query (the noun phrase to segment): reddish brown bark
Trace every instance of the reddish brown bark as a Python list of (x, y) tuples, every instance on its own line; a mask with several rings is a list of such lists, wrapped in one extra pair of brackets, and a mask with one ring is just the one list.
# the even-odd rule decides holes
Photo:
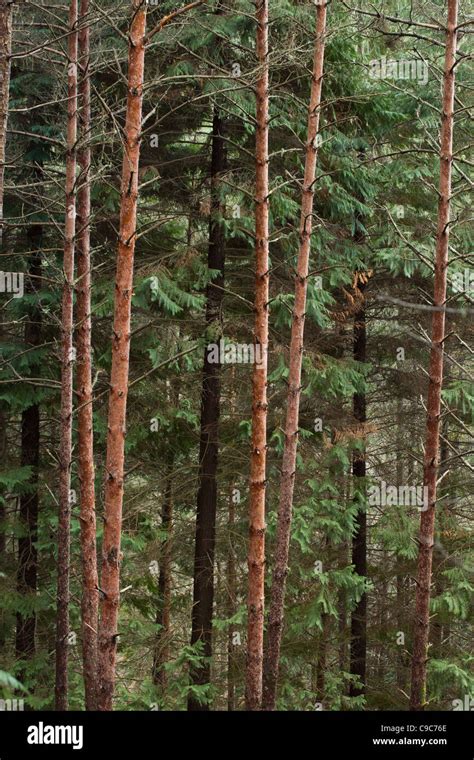
[(255, 300), (255, 331), (254, 336), (255, 348), (260, 354), (260, 362), (254, 365), (252, 388), (252, 431), (250, 480), (249, 535), (248, 562), (248, 593), (247, 608), (248, 614), (245, 698), (247, 710), (259, 710), (261, 706), (262, 689), (264, 611), (265, 531), (265, 502), (267, 435), (266, 427), (267, 415), (267, 362), (268, 340), (269, 262), (268, 132), (269, 112), (268, 73), (268, 0), (256, 0), (256, 17), (257, 21), (256, 50), (260, 71), (256, 87), (256, 146), (255, 247), (256, 269)]
[(128, 72), (128, 90), (126, 114), (124, 154), (122, 173), (120, 223), (115, 286), (114, 313), (106, 459), (105, 520), (102, 549), (101, 598), (101, 616), (99, 628), (99, 660), (98, 709), (111, 711), (114, 690), (117, 641), (117, 626), (120, 595), (119, 585), (120, 575), (120, 553), (124, 475), (124, 451), (128, 386), (132, 290), (138, 192), (138, 176), (142, 111), (145, 46), (146, 14), (147, 6), (143, 0), (132, 0), (133, 15), (129, 33)]
[(436, 500), (437, 496), (437, 480), (439, 461), (439, 442), (445, 330), (445, 311), (447, 284), (453, 138), (456, 52), (457, 34), (458, 0), (448, 0), (440, 144), (440, 171), (434, 283), (434, 304), (439, 310), (432, 312), (431, 344), (424, 466), (424, 485), (428, 490), (428, 509), (422, 512), (420, 521), (418, 567), (412, 660), (410, 709), (416, 711), (423, 710), (426, 704), (426, 672), (429, 642), (429, 618)]
[(85, 692), (85, 705), (87, 710), (96, 710), (98, 611), (98, 579), (97, 564), (93, 437), (91, 317), (90, 191), (90, 177), (91, 151), (89, 145), (90, 117), (90, 78), (89, 74), (90, 54), (89, 0), (80, 0), (80, 27), (78, 37), (79, 77), (79, 124), (81, 144), (77, 154), (80, 174), (77, 202), (77, 251), (76, 318), (77, 328), (76, 337), (77, 359), (76, 379), (78, 410), (78, 473), (80, 485), (81, 558), (83, 583), (81, 604), (83, 673)]
[(305, 314), (311, 240), (313, 203), (317, 153), (316, 141), (319, 129), (320, 109), (324, 62), (326, 19), (326, 3), (317, 5), (316, 18), (316, 32), (308, 120), (304, 178), (301, 206), (300, 229), (300, 240), (295, 281), (295, 299), (292, 321), (285, 438), (282, 467), (274, 566), (273, 570), (267, 644), (265, 653), (263, 709), (273, 710), (275, 705), (284, 610), (285, 589), (287, 573), (295, 478), (301, 384)]
[(114, 314), (106, 460), (105, 517), (104, 534), (102, 547), (101, 600), (98, 665), (99, 674), (98, 697), (98, 709), (104, 711), (112, 709), (115, 675), (118, 612), (119, 608), (120, 552), (124, 478), (124, 449), (126, 426), (131, 318), (131, 306), (138, 192), (138, 176), (142, 111), (145, 46), (151, 38), (178, 15), (203, 3), (195, 2), (183, 7), (163, 18), (150, 34), (146, 37), (146, 0), (132, 0), (132, 18), (129, 33), (128, 70), (128, 91), (126, 113), (124, 154), (121, 188), (121, 204), (114, 304)]
[(3, 230), (3, 209), (4, 187), (5, 155), (9, 99), (10, 67), (10, 62), (12, 38), (12, 4), (11, 0), (0, 0), (0, 245), (2, 244)]
[(60, 433), (59, 463), (60, 467), (58, 532), (58, 558), (56, 648), (55, 706), (57, 710), (68, 710), (68, 665), (69, 595), (70, 531), (70, 498), (72, 443), (73, 367), (72, 349), (73, 345), (73, 305), (76, 193), (77, 89), (77, 18), (78, 14), (77, 0), (70, 0), (68, 26), (70, 31), (68, 37), (68, 88), (66, 178), (65, 188), (66, 196), (66, 211), (63, 265), (63, 275), (61, 357), (62, 367), (61, 382)]

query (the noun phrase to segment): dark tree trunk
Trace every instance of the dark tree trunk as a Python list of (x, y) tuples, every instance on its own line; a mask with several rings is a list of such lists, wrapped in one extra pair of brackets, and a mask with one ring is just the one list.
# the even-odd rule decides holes
[(327, 655), (328, 643), (330, 632), (331, 619), (329, 613), (323, 613), (321, 618), (322, 622), (322, 628), (319, 641), (318, 656), (316, 667), (316, 693), (317, 701), (324, 705), (326, 685)]
[[(228, 524), (228, 546), (227, 571), (228, 617), (231, 618), (235, 615), (237, 607), (237, 581), (235, 552), (233, 542), (234, 538), (235, 516), (235, 506), (233, 498), (233, 490), (232, 488), (229, 501)], [(230, 712), (235, 711), (235, 661), (234, 628), (231, 623), (228, 632), (227, 665), (227, 707)]]
[(12, 39), (12, 11), (13, 3), (9, 0), (0, 0), (0, 247), (2, 243), (3, 231), (3, 211), (4, 189), (5, 155), (9, 101), (10, 67), (10, 62)]
[[(346, 672), (347, 666), (347, 592), (345, 588), (340, 588), (338, 594), (338, 627), (339, 641), (338, 654), (339, 668), (341, 673)], [(341, 548), (340, 568), (343, 569), (349, 564), (348, 549), (348, 543), (345, 541)]]
[[(3, 208), (6, 144), (9, 96), (10, 70), (10, 61), (12, 37), (12, 4), (7, 0), (0, 0), (0, 252), (3, 246)], [(2, 488), (0, 492), (0, 570), (5, 559), (6, 543), (6, 513)], [(0, 401), (0, 461), (4, 462), (6, 453), (6, 433), (7, 415), (5, 402)], [(4, 644), (3, 615), (0, 619), (0, 649)], [(3, 324), (0, 320), (0, 339), (3, 339)]]
[[(20, 596), (30, 601), (35, 599), (37, 591), (38, 557), (36, 545), (37, 539), (39, 499), (38, 486), (38, 473), (40, 450), (40, 409), (36, 403), (22, 411), (21, 426), (21, 466), (32, 468), (27, 490), (22, 493), (20, 499), (20, 514), (21, 532), (18, 542), (17, 590)], [(35, 655), (36, 612), (34, 610), (27, 614), (16, 613), (16, 658), (20, 661), (28, 661)], [(27, 292), (32, 293), (38, 290), (41, 274), (41, 248), (42, 230), (40, 226), (32, 226), (28, 232), (29, 245), (34, 252), (31, 257), (27, 285)], [(38, 307), (30, 310), (25, 327), (25, 344), (28, 349), (41, 345), (41, 313)], [(24, 671), (21, 667), (18, 674), (21, 682), (24, 678)], [(37, 370), (31, 366), (30, 370), (34, 376)]]
[[(367, 517), (365, 500), (362, 496), (365, 492), (364, 481), (366, 474), (366, 467), (365, 450), (354, 452), (352, 469), (354, 484), (355, 500), (361, 502), (357, 515), (352, 546), (352, 563), (356, 574), (361, 577), (366, 578), (367, 574)], [(367, 620), (367, 594), (363, 593), (352, 614), (351, 625), (350, 670), (351, 675), (357, 677), (361, 685), (350, 684), (350, 696), (365, 695), (366, 679)], [(364, 305), (355, 314), (353, 337), (353, 355), (356, 362), (364, 363), (366, 359), (366, 321)], [(353, 403), (353, 412), (357, 426), (363, 428), (366, 422), (366, 396), (364, 392), (354, 394)], [(364, 287), (362, 282), (359, 287), (363, 295)]]
[(170, 618), (170, 614), (172, 591), (171, 558), (173, 519), (173, 479), (174, 457), (171, 447), (166, 469), (164, 499), (163, 498), (161, 529), (164, 534), (160, 555), (158, 587), (158, 600), (156, 622), (160, 627), (156, 643), (152, 671), (153, 683), (160, 688), (163, 693), (167, 685), (167, 676), (164, 666), (169, 658)]
[[(210, 683), (210, 660), (212, 653), (212, 625), (214, 590), (214, 563), (217, 492), (216, 478), (218, 462), (218, 426), (220, 411), (220, 363), (210, 363), (206, 348), (204, 358), (201, 404), (201, 414), (199, 486), (197, 502), (191, 645), (202, 642), (202, 653), (204, 657), (201, 663), (190, 670), (190, 681), (193, 686), (202, 686)], [(214, 107), (211, 167), (211, 213), (209, 227), (208, 267), (220, 273), (207, 287), (206, 325), (213, 342), (218, 342), (221, 334), (221, 308), (224, 282), (225, 234), (222, 222), (221, 176), (225, 169), (225, 148), (223, 134), (223, 121), (216, 106)], [(199, 701), (191, 692), (188, 701), (188, 711), (201, 711), (210, 709), (206, 701)]]

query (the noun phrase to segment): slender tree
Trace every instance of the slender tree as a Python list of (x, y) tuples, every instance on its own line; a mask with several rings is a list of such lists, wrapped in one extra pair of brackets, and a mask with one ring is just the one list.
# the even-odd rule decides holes
[(0, 245), (2, 244), (3, 228), (3, 209), (6, 141), (9, 101), (10, 67), (12, 40), (12, 0), (0, 0)]
[[(354, 499), (358, 506), (352, 543), (352, 563), (355, 573), (362, 578), (367, 577), (367, 515), (364, 495), (365, 491), (366, 459), (365, 444), (361, 451), (356, 450), (353, 455), (352, 468), (352, 473), (354, 480)], [(367, 642), (367, 595), (364, 590), (357, 602), (351, 618), (350, 672), (357, 680), (350, 683), (350, 696), (357, 696), (365, 694), (366, 676)], [(365, 363), (366, 357), (367, 334), (366, 329), (366, 318), (363, 292), (366, 286), (362, 280), (358, 285), (358, 274), (356, 273), (355, 288), (362, 292), (362, 301), (360, 307), (354, 316), (353, 337), (353, 357), (356, 362)], [(353, 414), (357, 428), (363, 429), (367, 419), (365, 389), (353, 395)], [(356, 242), (362, 242), (363, 236), (359, 230), (354, 236)]]
[(416, 711), (423, 710), (426, 704), (426, 669), (428, 657), (431, 584), (438, 468), (439, 464), (439, 445), (445, 330), (445, 315), (450, 224), (451, 180), (453, 157), (453, 139), (458, 9), (458, 0), (448, 0), (441, 116), (439, 196), (436, 242), (434, 282), (434, 309), (432, 317), (425, 449), (424, 456), (424, 477), (423, 482), (428, 494), (428, 508), (422, 511), (420, 523), (418, 565), (411, 675), (410, 709)]
[[(228, 543), (227, 566), (227, 589), (228, 601), (227, 614), (229, 619), (233, 618), (237, 609), (237, 573), (234, 543), (235, 519), (234, 489), (232, 488), (229, 498), (228, 521)], [(228, 711), (234, 711), (235, 707), (235, 643), (234, 639), (235, 629), (231, 624), (228, 631), (227, 650), (227, 707)]]
[(92, 374), (91, 315), (90, 182), (91, 153), (90, 144), (91, 114), (90, 89), (90, 41), (89, 0), (80, 0), (78, 43), (79, 80), (79, 117), (80, 143), (78, 151), (78, 163), (80, 170), (77, 203), (77, 248), (76, 321), (77, 325), (76, 342), (77, 355), (76, 374), (78, 413), (78, 471), (80, 487), (80, 516), (82, 573), (83, 581), (81, 606), (82, 618), (82, 651), (86, 710), (96, 710), (98, 618), (98, 579), (97, 564), (93, 437)]
[(177, 16), (202, 4), (202, 0), (191, 3), (162, 18), (147, 36), (146, 24), (147, 0), (133, 0), (128, 49), (128, 87), (124, 139), (124, 154), (122, 172), (120, 218), (114, 301), (114, 313), (106, 456), (105, 521), (102, 547), (101, 600), (98, 664), (99, 679), (98, 690), (98, 710), (111, 710), (114, 690), (117, 641), (117, 627), (120, 598), (120, 555), (124, 477), (124, 451), (128, 386), (133, 268), (136, 233), (141, 126), (142, 117), (145, 47), (152, 38)]
[(261, 709), (262, 691), (264, 616), (265, 526), (266, 455), (267, 451), (267, 367), (268, 333), (269, 269), (269, 195), (268, 172), (269, 77), (268, 56), (268, 0), (256, 0), (256, 52), (260, 70), (256, 88), (256, 141), (255, 248), (256, 270), (255, 295), (255, 355), (261, 359), (255, 362), (252, 381), (252, 428), (250, 484), (248, 571), (248, 596), (247, 605), (248, 615), (245, 699), (248, 711)]
[(298, 434), (304, 328), (312, 228), (313, 202), (317, 155), (317, 138), (319, 128), (326, 28), (326, 1), (317, 4), (315, 41), (310, 99), (308, 113), (307, 136), (299, 234), (300, 239), (295, 280), (295, 299), (292, 319), (285, 437), (281, 479), (274, 566), (273, 570), (267, 644), (265, 654), (264, 667), (263, 709), (273, 710), (275, 705), (284, 610), (285, 587), (287, 574), (295, 476)]
[(160, 627), (155, 648), (152, 672), (153, 683), (161, 688), (163, 693), (167, 687), (167, 674), (164, 666), (169, 659), (170, 621), (172, 590), (172, 576), (171, 572), (172, 550), (173, 516), (173, 502), (174, 498), (173, 489), (174, 453), (170, 446), (166, 464), (164, 496), (162, 510), (161, 529), (164, 537), (162, 542), (160, 556), (158, 586), (158, 600), (156, 622)]
[(61, 327), (61, 365), (60, 447), (59, 456), (60, 472), (59, 495), (57, 604), (55, 705), (57, 710), (68, 710), (68, 649), (69, 619), (70, 518), (71, 506), (70, 492), (71, 478), (72, 447), (73, 375), (73, 314), (74, 262), (76, 219), (76, 170), (77, 114), (77, 67), (78, 35), (77, 31), (78, 9), (77, 0), (70, 0), (68, 24), (68, 78), (66, 179), (65, 183), (66, 203), (65, 235), (63, 263), (63, 285)]
[[(39, 496), (38, 486), (40, 454), (40, 407), (35, 403), (27, 407), (21, 414), (21, 466), (31, 468), (31, 472), (27, 486), (20, 495), (20, 533), (18, 544), (17, 590), (19, 595), (27, 601), (28, 612), (18, 612), (16, 618), (16, 638), (15, 643), (16, 657), (20, 662), (25, 663), (35, 655), (36, 613), (31, 603), (35, 599), (37, 592), (38, 562), (37, 540), (38, 526)], [(28, 272), (27, 287), (29, 294), (39, 290), (41, 274), (41, 247), (43, 230), (41, 225), (31, 225), (27, 231), (28, 243), (32, 250)], [(25, 326), (24, 340), (28, 351), (41, 345), (41, 311), (38, 304), (28, 310)], [(25, 680), (24, 665), (20, 665), (19, 676), (21, 682)], [(38, 368), (35, 362), (29, 369), (34, 376)]]
[[(200, 686), (210, 683), (210, 659), (212, 655), (212, 617), (213, 613), (215, 533), (217, 499), (218, 427), (220, 412), (220, 378), (221, 364), (209, 361), (209, 350), (205, 347), (204, 357), (201, 404), (200, 462), (197, 502), (191, 645), (201, 642), (203, 658), (199, 664), (190, 668), (191, 684)], [(208, 268), (219, 272), (207, 287), (206, 327), (213, 340), (222, 335), (222, 317), (221, 312), (224, 281), (225, 247), (225, 234), (223, 224), (222, 175), (225, 170), (224, 122), (216, 105), (214, 109), (210, 171), (211, 179), (211, 204), (209, 228)], [(194, 691), (190, 691), (188, 710), (208, 710), (208, 703), (197, 698)]]
[(126, 424), (126, 407), (128, 386), (132, 287), (138, 193), (138, 176), (142, 112), (146, 22), (147, 5), (145, 0), (132, 0), (132, 19), (129, 32), (128, 67), (128, 87), (121, 192), (120, 225), (115, 285), (114, 314), (106, 460), (105, 519), (102, 549), (101, 596), (101, 616), (99, 628), (99, 660), (98, 709), (111, 711), (114, 688), (117, 639), (117, 625), (120, 596), (119, 584), (120, 576), (120, 553), (124, 475), (124, 448)]
[[(6, 144), (9, 98), (10, 68), (10, 61), (12, 41), (12, 1), (1, 0), (0, 5), (0, 251), (3, 244), (3, 209), (4, 187)], [(4, 459), (7, 443), (6, 430), (7, 417), (4, 402), (0, 400), (0, 457)], [(6, 544), (5, 537), (5, 510), (3, 498), (0, 493), (0, 563), (4, 560)], [(3, 315), (0, 322), (0, 339), (3, 338)], [(3, 640), (3, 626), (0, 635)]]

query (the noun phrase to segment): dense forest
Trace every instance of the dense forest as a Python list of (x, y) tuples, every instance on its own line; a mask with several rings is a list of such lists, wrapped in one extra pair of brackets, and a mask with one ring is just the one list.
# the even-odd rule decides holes
[(473, 23), (465, 0), (182, 0), (0, 0), (0, 701), (4, 709), (116, 711), (453, 711), (474, 709), (474, 383), (473, 64)]

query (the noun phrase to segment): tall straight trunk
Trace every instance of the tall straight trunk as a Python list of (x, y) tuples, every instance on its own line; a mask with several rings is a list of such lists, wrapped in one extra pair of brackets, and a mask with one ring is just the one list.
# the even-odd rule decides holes
[[(234, 539), (235, 521), (235, 506), (233, 496), (233, 490), (232, 488), (229, 500), (228, 523), (228, 545), (227, 570), (228, 618), (232, 618), (235, 614), (237, 609), (237, 580), (235, 552), (233, 543)], [(234, 626), (231, 624), (228, 631), (227, 646), (227, 709), (231, 712), (235, 710), (235, 661)]]
[(153, 683), (161, 688), (162, 692), (167, 688), (167, 676), (164, 666), (169, 658), (170, 618), (172, 591), (171, 560), (173, 521), (173, 485), (174, 451), (170, 448), (166, 467), (165, 488), (162, 509), (161, 529), (164, 535), (161, 547), (158, 586), (158, 607), (156, 617), (156, 622), (160, 627), (155, 648), (152, 672)]
[[(449, 478), (445, 478), (448, 468), (446, 463), (448, 456), (448, 418), (445, 416), (442, 426), (442, 439), (440, 444), (439, 463), (439, 468), (440, 478), (443, 478), (442, 485), (443, 497), (450, 495), (450, 489), (448, 484)], [(438, 612), (434, 617), (431, 638), (431, 642), (433, 649), (433, 655), (435, 659), (442, 659), (443, 624)], [(445, 580), (443, 573), (445, 565), (444, 557), (439, 560), (435, 569), (435, 594), (438, 598), (445, 592)], [(449, 500), (445, 500), (443, 508), (439, 514), (439, 530), (442, 534), (446, 526), (446, 517), (450, 512), (450, 507)], [(445, 374), (445, 381), (448, 381), (448, 371)]]
[[(404, 560), (397, 555), (395, 559), (396, 565), (396, 616), (397, 634), (402, 633), (405, 625), (406, 617), (405, 580), (402, 563)], [(406, 682), (404, 644), (397, 644), (396, 667), (396, 681), (398, 689), (402, 691), (405, 689), (405, 683)], [(397, 459), (396, 464), (397, 487), (403, 486), (404, 476), (404, 464), (402, 455), (401, 445), (396, 454)], [(397, 403), (398, 435), (399, 442), (404, 441), (402, 424), (403, 416), (403, 402), (400, 398)]]
[(317, 148), (316, 143), (319, 127), (326, 27), (326, 2), (317, 5), (314, 54), (311, 89), (308, 116), (307, 137), (299, 235), (300, 239), (295, 284), (295, 300), (292, 321), (285, 438), (281, 479), (274, 566), (273, 570), (267, 645), (265, 653), (264, 671), (263, 708), (272, 711), (275, 706), (284, 611), (285, 588), (287, 575), (297, 451), (305, 314), (311, 240), (314, 187), (316, 170)]
[[(396, 576), (396, 614), (397, 634), (403, 632), (406, 619), (406, 600), (404, 576), (399, 571)], [(405, 691), (406, 675), (405, 654), (401, 644), (397, 646), (396, 671), (396, 678), (397, 688), (402, 691)]]
[(424, 485), (428, 490), (428, 509), (421, 513), (419, 537), (419, 547), (411, 678), (410, 709), (416, 711), (424, 710), (426, 702), (426, 672), (429, 642), (429, 615), (437, 486), (441, 401), (445, 331), (445, 312), (449, 247), (449, 232), (454, 115), (455, 71), (457, 35), (458, 0), (448, 0), (441, 126), (439, 198), (434, 277), (434, 304), (439, 310), (432, 313), (431, 344), (424, 466)]
[[(9, 99), (10, 63), (12, 36), (12, 3), (5, 0), (0, 0), (0, 252), (3, 244), (3, 209), (6, 141)], [(5, 525), (6, 513), (1, 491), (0, 494), (0, 564), (4, 561), (6, 548)], [(2, 462), (6, 454), (6, 426), (7, 418), (4, 401), (0, 401), (0, 453)], [(0, 624), (0, 646), (4, 645), (4, 637), (3, 624)], [(3, 325), (0, 321), (0, 339), (3, 339)]]
[(99, 627), (99, 643), (98, 666), (99, 670), (98, 707), (101, 711), (111, 710), (115, 683), (118, 614), (120, 598), (120, 555), (124, 474), (124, 452), (128, 385), (134, 250), (136, 239), (136, 226), (138, 191), (138, 176), (142, 114), (146, 19), (147, 4), (143, 0), (132, 0), (133, 15), (129, 33), (128, 70), (128, 89), (126, 113), (124, 155), (122, 172), (120, 222), (115, 286), (114, 313), (106, 459), (105, 508), (105, 521), (102, 547), (101, 600), (101, 617)]
[[(338, 632), (339, 636), (338, 655), (339, 669), (341, 673), (346, 672), (347, 662), (347, 635), (346, 631), (347, 625), (347, 592), (345, 588), (340, 588), (338, 594)], [(348, 552), (348, 542), (344, 542), (341, 546), (340, 553), (339, 567), (343, 569), (347, 567), (349, 563)]]
[(330, 637), (331, 618), (329, 614), (324, 612), (321, 617), (322, 628), (320, 636), (318, 651), (318, 657), (316, 667), (316, 677), (315, 688), (317, 700), (324, 705), (324, 701), (326, 693), (326, 680), (327, 660), (328, 644)]
[[(351, 682), (349, 692), (351, 696), (365, 695), (366, 681), (367, 637), (367, 596), (364, 592), (355, 607), (351, 619), (350, 671), (351, 675), (357, 677), (360, 685)], [(355, 530), (352, 543), (352, 562), (356, 575), (366, 579), (367, 571), (367, 517), (365, 499), (361, 499), (364, 503), (359, 504), (355, 525)], [(355, 314), (353, 334), (353, 355), (355, 362), (366, 362), (366, 322), (364, 305)], [(366, 474), (366, 465), (365, 450), (354, 452), (352, 470), (354, 481), (355, 498), (358, 502), (365, 491), (364, 481)], [(366, 421), (366, 397), (365, 392), (354, 393), (353, 402), (353, 414), (358, 427), (363, 427)], [(358, 288), (363, 292), (364, 286), (362, 282)]]
[(269, 102), (268, 30), (268, 0), (256, 0), (256, 52), (260, 70), (256, 88), (256, 113), (255, 248), (256, 270), (255, 295), (255, 327), (254, 338), (256, 353), (260, 351), (260, 362), (255, 362), (252, 381), (252, 437), (251, 448), (248, 564), (247, 635), (247, 652), (245, 690), (246, 710), (261, 710), (262, 693), (264, 614), (265, 534), (265, 503), (267, 436), (267, 368), (268, 334), (269, 270), (269, 197), (268, 168), (269, 158), (268, 148)]
[(129, 31), (128, 68), (128, 89), (125, 126), (125, 140), (121, 187), (121, 202), (114, 304), (114, 314), (106, 455), (105, 520), (102, 548), (102, 561), (98, 661), (98, 709), (103, 711), (112, 710), (115, 676), (118, 613), (120, 600), (120, 553), (124, 478), (124, 449), (126, 429), (126, 410), (127, 406), (134, 252), (135, 248), (138, 192), (138, 176), (142, 119), (144, 69), (146, 44), (177, 16), (203, 3), (197, 0), (167, 15), (146, 36), (146, 20), (147, 0), (132, 0), (132, 18)]
[(10, 63), (12, 39), (12, 8), (13, 4), (11, 0), (0, 0), (0, 246), (2, 245), (3, 231), (3, 213), (4, 185), (6, 145), (9, 98), (10, 70)]
[[(210, 659), (212, 655), (212, 625), (214, 590), (214, 566), (217, 489), (216, 479), (218, 462), (218, 427), (220, 412), (220, 381), (221, 363), (211, 363), (205, 348), (201, 401), (201, 411), (199, 487), (197, 499), (191, 645), (201, 642), (204, 659), (190, 670), (190, 681), (193, 686), (201, 686), (210, 683)], [(221, 333), (221, 314), (224, 280), (225, 250), (225, 234), (222, 222), (222, 189), (221, 180), (226, 161), (223, 133), (223, 121), (215, 105), (213, 120), (211, 168), (211, 211), (209, 229), (208, 268), (219, 271), (217, 276), (207, 287), (206, 322), (209, 334), (217, 330)], [(191, 692), (188, 698), (188, 710), (195, 711), (209, 710), (209, 704), (200, 700)]]
[(68, 83), (66, 177), (65, 185), (66, 203), (65, 235), (63, 265), (63, 274), (61, 364), (60, 448), (59, 452), (60, 474), (59, 490), (57, 596), (55, 700), (56, 710), (68, 710), (68, 644), (69, 622), (69, 576), (70, 554), (70, 499), (72, 444), (73, 372), (73, 328), (74, 255), (75, 241), (76, 187), (77, 96), (77, 50), (78, 42), (77, 29), (78, 13), (77, 0), (70, 0), (68, 26)]
[[(38, 404), (34, 404), (22, 411), (21, 422), (21, 466), (31, 467), (28, 489), (20, 495), (20, 515), (21, 531), (18, 544), (17, 590), (19, 595), (30, 602), (35, 599), (37, 591), (38, 557), (36, 544), (37, 540), (39, 500), (38, 483), (38, 473), (40, 453), (40, 410)], [(23, 614), (19, 611), (16, 616), (16, 638), (15, 647), (17, 660), (25, 662), (31, 659), (35, 653), (36, 612), (33, 607), (30, 612)], [(30, 260), (27, 292), (34, 293), (39, 287), (39, 279), (41, 275), (41, 246), (42, 230), (40, 226), (31, 226), (28, 231), (28, 240), (33, 252)], [(26, 347), (30, 349), (41, 345), (41, 314), (38, 307), (30, 311), (27, 318), (24, 337)], [(24, 671), (22, 665), (18, 673), (20, 681), (24, 681)], [(35, 368), (31, 367), (30, 371), (35, 375)]]
[(85, 705), (87, 710), (96, 710), (98, 625), (98, 578), (97, 565), (93, 435), (91, 320), (90, 182), (91, 151), (89, 145), (91, 120), (90, 85), (90, 53), (89, 0), (80, 0), (80, 27), (78, 36), (79, 86), (79, 125), (81, 145), (78, 151), (78, 163), (80, 170), (77, 204), (77, 259), (76, 346), (77, 350), (76, 379), (78, 410), (78, 473), (80, 488), (81, 555), (83, 584), (81, 605), (83, 674), (85, 691)]

